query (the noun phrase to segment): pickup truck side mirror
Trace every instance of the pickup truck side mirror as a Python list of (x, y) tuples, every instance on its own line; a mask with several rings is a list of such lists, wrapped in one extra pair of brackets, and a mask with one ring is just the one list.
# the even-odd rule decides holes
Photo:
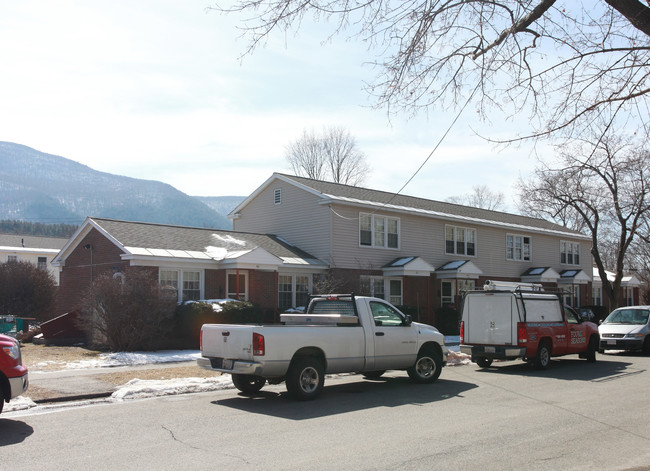
[(412, 323), (412, 316), (407, 314), (404, 319), (403, 321), (403, 325), (408, 326), (410, 326)]

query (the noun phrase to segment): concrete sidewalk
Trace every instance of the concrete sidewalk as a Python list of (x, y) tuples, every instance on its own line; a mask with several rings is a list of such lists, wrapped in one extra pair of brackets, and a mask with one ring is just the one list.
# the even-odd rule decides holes
[[(37, 404), (84, 400), (108, 397), (120, 387), (102, 379), (103, 375), (119, 372), (133, 372), (137, 377), (137, 371), (195, 365), (193, 361), (187, 362), (173, 362), (132, 366), (94, 368), (90, 369), (78, 369), (50, 371), (29, 371), (29, 386), (24, 396), (31, 398)], [(31, 389), (34, 397), (30, 396)]]

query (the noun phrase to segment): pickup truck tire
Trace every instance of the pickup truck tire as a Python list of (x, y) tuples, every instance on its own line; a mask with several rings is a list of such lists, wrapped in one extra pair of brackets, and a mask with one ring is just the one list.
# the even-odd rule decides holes
[(585, 355), (586, 360), (591, 363), (596, 362), (596, 353), (598, 349), (598, 345), (599, 341), (598, 337), (592, 336), (589, 341), (589, 342)]
[(551, 352), (548, 342), (543, 341), (538, 345), (537, 355), (535, 359), (535, 366), (537, 369), (544, 370), (550, 366)]
[(385, 372), (385, 370), (378, 370), (376, 371), (368, 371), (363, 373), (363, 377), (369, 379), (377, 379), (381, 377)]
[(232, 374), (232, 381), (234, 385), (237, 389), (243, 393), (248, 394), (254, 394), (260, 391), (265, 384), (267, 379), (258, 376), (237, 374)]
[(318, 359), (311, 357), (302, 357), (294, 360), (291, 365), (287, 373), (286, 380), (286, 386), (287, 390), (292, 397), (299, 400), (311, 400), (318, 396), (322, 391), (324, 384), (324, 367)]
[(418, 383), (431, 383), (436, 381), (440, 375), (442, 367), (442, 360), (440, 355), (432, 349), (423, 349), (418, 354), (415, 364), (411, 367), (407, 369), (407, 373), (412, 380)]
[(493, 360), (492, 358), (482, 357), (477, 357), (476, 360), (477, 365), (482, 368), (486, 368), (492, 365)]

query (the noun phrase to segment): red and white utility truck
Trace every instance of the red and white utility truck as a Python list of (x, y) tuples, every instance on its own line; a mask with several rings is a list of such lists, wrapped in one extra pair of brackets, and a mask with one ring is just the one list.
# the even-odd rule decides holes
[(595, 362), (599, 341), (598, 327), (593, 322), (584, 322), (569, 306), (564, 306), (559, 295), (542, 291), (542, 285), (488, 281), (482, 290), (468, 291), (463, 297), (460, 352), (471, 355), (472, 361), (477, 363), (480, 367), (489, 367), (495, 359), (510, 360), (520, 358), (532, 363), (540, 369), (545, 369), (549, 366), (551, 357), (572, 354), (577, 354), (591, 362)]
[(28, 387), (28, 372), (27, 367), (22, 364), (20, 345), (18, 341), (12, 337), (0, 334), (0, 413), (2, 410), (5, 402), (9, 403), (10, 400), (24, 393)]

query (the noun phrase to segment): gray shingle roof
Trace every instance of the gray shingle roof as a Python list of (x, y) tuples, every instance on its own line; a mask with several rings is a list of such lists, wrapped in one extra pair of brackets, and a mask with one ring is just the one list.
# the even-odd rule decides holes
[(148, 223), (125, 221), (92, 217), (91, 219), (107, 233), (125, 247), (132, 247), (203, 252), (209, 247), (216, 247), (225, 248), (232, 251), (251, 250), (259, 247), (278, 257), (311, 259), (316, 260), (313, 256), (281, 239), (274, 235), (237, 232), (214, 229), (199, 228)]
[(21, 235), (11, 234), (0, 234), (0, 246), (5, 247), (14, 247), (30, 249), (48, 249), (61, 250), (68, 240), (67, 238), (44, 237), (38, 236)]
[(312, 189), (324, 196), (330, 196), (362, 202), (370, 202), (375, 204), (397, 206), (416, 210), (420, 210), (458, 217), (510, 225), (527, 227), (551, 231), (557, 231), (584, 237), (583, 234), (546, 220), (503, 212), (471, 207), (452, 203), (438, 201), (381, 191), (330, 182), (315, 180), (303, 177), (283, 174), (275, 174)]

